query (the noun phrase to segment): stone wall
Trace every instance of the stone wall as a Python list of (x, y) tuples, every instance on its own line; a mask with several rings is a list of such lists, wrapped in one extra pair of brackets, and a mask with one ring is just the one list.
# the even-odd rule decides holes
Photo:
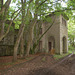
[[(0, 40), (0, 56), (8, 55), (12, 55), (13, 53), (14, 41), (14, 24), (15, 26), (14, 22), (11, 27), (13, 28), (9, 31), (9, 32), (2, 40), (1, 42)], [(10, 24), (10, 21), (8, 20), (5, 22), (8, 24)], [(6, 28), (5, 27), (5, 29), (6, 29)]]
[(11, 55), (13, 55), (13, 45), (0, 45), (0, 56)]
[[(52, 26), (48, 31), (43, 37), (41, 40), (42, 42), (42, 48), (45, 49), (46, 52), (49, 52), (48, 41), (49, 43), (49, 38), (52, 37), (54, 38), (55, 42), (54, 41), (55, 44), (55, 48), (54, 46), (55, 52), (55, 53), (60, 54), (64, 53), (63, 52), (63, 43), (62, 45), (63, 41), (62, 40), (65, 35), (66, 39), (66, 44), (65, 44), (67, 47), (64, 48), (66, 49), (65, 52), (69, 51), (68, 50), (67, 42), (68, 35), (67, 28), (67, 22), (65, 18), (61, 15), (57, 16), (56, 15), (52, 16), (49, 16), (52, 18), (52, 22), (51, 23), (47, 22), (44, 22), (42, 25), (42, 32), (44, 33), (50, 25), (53, 23), (53, 25)], [(62, 25), (62, 16), (63, 18), (66, 22), (66, 26), (64, 25)], [(55, 19), (54, 24), (53, 22), (54, 18)]]
[[(44, 38), (43, 36), (44, 42), (43, 47), (45, 47), (47, 53), (49, 51), (48, 44), (49, 40), (48, 40), (51, 36), (54, 37), (55, 41), (55, 52), (58, 53), (59, 53), (60, 49), (59, 51), (60, 47), (60, 40), (59, 42), (60, 36), (60, 32), (59, 34), (60, 29), (59, 31), (60, 21), (59, 16), (51, 16), (52, 20), (52, 22), (51, 23), (47, 23), (47, 22), (43, 24), (43, 33), (52, 23), (53, 23), (53, 24), (51, 28), (49, 30), (44, 36)], [(54, 19), (55, 20), (54, 23), (53, 22)], [(58, 42), (58, 43), (57, 44), (57, 42)]]
[[(68, 33), (67, 22), (65, 18), (61, 15), (60, 16), (60, 49), (61, 53), (65, 52), (63, 50), (63, 38), (67, 39), (64, 41), (66, 41), (66, 45), (64, 46), (66, 46), (65, 53), (68, 52)], [(62, 18), (65, 20), (66, 24), (66, 25), (62, 23)]]

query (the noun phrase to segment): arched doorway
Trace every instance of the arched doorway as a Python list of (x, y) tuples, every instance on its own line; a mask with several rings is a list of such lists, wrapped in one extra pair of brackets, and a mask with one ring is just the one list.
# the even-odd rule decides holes
[(62, 46), (63, 44), (62, 48), (64, 54), (65, 53), (67, 52), (67, 42), (66, 37), (63, 37), (62, 42), (63, 42)]
[(50, 36), (48, 39), (48, 48), (49, 52), (53, 49), (55, 48), (55, 40), (53, 36)]

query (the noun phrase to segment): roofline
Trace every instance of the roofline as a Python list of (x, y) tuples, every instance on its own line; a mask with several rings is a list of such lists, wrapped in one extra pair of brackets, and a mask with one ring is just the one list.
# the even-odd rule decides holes
[(68, 16), (64, 13), (62, 14), (61, 15), (67, 20), (69, 20)]
[[(64, 13), (61, 13), (62, 16), (67, 20), (69, 20), (68, 16)], [(46, 16), (46, 17), (56, 15), (55, 12), (52, 12), (52, 13)]]

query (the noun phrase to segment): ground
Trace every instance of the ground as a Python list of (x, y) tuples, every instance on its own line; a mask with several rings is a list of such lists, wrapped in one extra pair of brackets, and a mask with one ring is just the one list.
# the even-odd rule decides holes
[[(11, 64), (9, 66), (11, 67), (1, 68), (0, 69), (0, 75), (75, 75), (75, 55), (73, 55), (70, 57), (71, 56), (66, 56), (63, 58), (59, 60), (54, 60), (56, 59), (52, 56), (54, 55), (46, 54), (42, 54), (34, 56), (29, 56), (31, 57), (29, 60), (29, 57), (27, 62), (26, 59), (21, 60), (23, 61), (19, 60), (21, 61), (14, 64), (11, 65), (13, 66), (10, 66)], [(7, 60), (9, 60), (8, 58)]]

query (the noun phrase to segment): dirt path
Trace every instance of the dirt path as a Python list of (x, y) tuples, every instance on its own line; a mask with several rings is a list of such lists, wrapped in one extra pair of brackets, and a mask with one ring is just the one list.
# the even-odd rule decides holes
[(54, 56), (48, 55), (41, 55), (39, 56), (35, 59), (29, 61), (25, 63), (17, 65), (13, 67), (8, 69), (9, 70), (3, 71), (1, 75), (75, 75), (75, 55), (74, 55), (66, 60), (60, 64), (52, 68), (50, 68), (58, 63), (59, 62), (55, 61), (56, 60), (52, 57)]

